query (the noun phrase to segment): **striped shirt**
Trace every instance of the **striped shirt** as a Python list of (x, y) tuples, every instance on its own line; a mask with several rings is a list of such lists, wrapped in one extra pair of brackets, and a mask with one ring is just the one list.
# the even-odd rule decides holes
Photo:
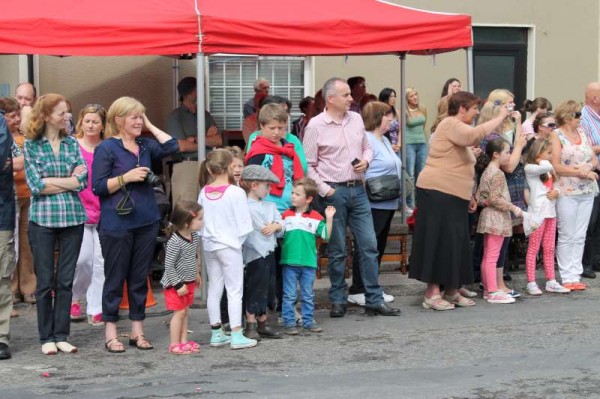
[(357, 113), (350, 111), (345, 114), (341, 124), (335, 122), (325, 109), (325, 111), (311, 119), (305, 130), (303, 144), (308, 165), (308, 176), (316, 181), (320, 195), (325, 196), (332, 188), (325, 182), (334, 182), (339, 183), (354, 180), (362, 180), (365, 173), (355, 173), (352, 164), (353, 159), (365, 160), (370, 163), (373, 156), (373, 152), (367, 138), (364, 125), (361, 116)]
[(300, 213), (290, 209), (283, 213), (282, 217), (285, 231), (282, 244), (280, 264), (285, 265), (317, 268), (317, 251), (316, 244), (317, 236), (325, 240), (329, 237), (326, 224), (322, 216), (313, 209), (305, 213)]
[(25, 171), (27, 183), (31, 191), (31, 203), (29, 217), (30, 221), (42, 226), (52, 228), (60, 228), (82, 224), (87, 220), (86, 212), (80, 200), (77, 192), (85, 188), (87, 183), (87, 170), (78, 177), (79, 185), (78, 190), (61, 192), (56, 194), (41, 194), (46, 185), (44, 178), (67, 178), (71, 176), (76, 166), (85, 164), (79, 149), (79, 145), (76, 139), (70, 136), (60, 138), (59, 157), (55, 157), (50, 143), (45, 136), (36, 140), (26, 140), (24, 146)]
[[(592, 146), (600, 146), (600, 116), (592, 108), (587, 105), (585, 105), (582, 110), (582, 116), (580, 122), (580, 126), (588, 138)], [(597, 155), (600, 161), (600, 154)]]
[(171, 236), (166, 245), (164, 267), (164, 273), (160, 282), (164, 288), (173, 287), (177, 289), (181, 288), (184, 284), (195, 281), (197, 276), (196, 263), (197, 251), (199, 240), (199, 236), (197, 232), (191, 232), (192, 241), (190, 241), (176, 232)]

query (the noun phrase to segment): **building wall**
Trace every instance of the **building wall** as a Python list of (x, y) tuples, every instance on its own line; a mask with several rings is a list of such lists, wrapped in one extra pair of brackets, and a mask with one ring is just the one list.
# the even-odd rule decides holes
[(8, 85), (8, 91), (10, 96), (14, 95), (14, 91), (16, 86), (19, 82), (19, 67), (18, 56), (14, 55), (0, 55), (0, 84), (4, 84)]
[[(481, 0), (389, 0), (398, 4), (432, 11), (471, 14), (473, 26), (493, 25), (508, 26), (533, 26), (535, 33), (534, 52), (534, 71), (527, 73), (535, 79), (528, 86), (528, 98), (539, 96), (548, 97), (555, 105), (565, 99), (582, 99), (585, 85), (589, 82), (600, 80), (600, 2), (596, 0), (579, 0), (575, 2), (552, 0), (505, 0), (501, 1)], [(429, 126), (437, 113), (436, 106), (444, 82), (451, 77), (459, 78), (466, 89), (466, 51), (458, 51), (431, 56), (407, 56), (406, 69), (406, 84), (416, 88), (429, 111)], [(397, 56), (342, 57), (317, 57), (315, 83), (317, 89), (328, 78), (334, 76), (345, 78), (360, 74), (366, 78), (368, 92), (377, 95), (382, 88), (391, 87), (399, 91), (400, 85), (400, 64)]]

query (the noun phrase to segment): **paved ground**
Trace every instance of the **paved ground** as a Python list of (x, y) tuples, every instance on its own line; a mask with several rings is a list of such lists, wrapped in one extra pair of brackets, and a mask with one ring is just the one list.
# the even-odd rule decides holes
[[(156, 292), (160, 305), (152, 309), (146, 325), (146, 333), (156, 346), (154, 351), (138, 351), (132, 348), (122, 355), (108, 354), (103, 348), (103, 331), (84, 324), (73, 325), (71, 341), (80, 347), (80, 353), (73, 355), (42, 356), (38, 345), (34, 307), (20, 305), (21, 317), (12, 320), (14, 358), (0, 363), (0, 398), (242, 398), (587, 398), (600, 397), (600, 348), (598, 344), (599, 325), (600, 281), (589, 280), (593, 287), (585, 292), (566, 295), (546, 294), (538, 298), (526, 297), (511, 305), (489, 305), (478, 298), (476, 307), (445, 312), (426, 311), (421, 306), (422, 284), (395, 273), (383, 275), (381, 279), (387, 292), (397, 296), (395, 304), (404, 311), (399, 318), (365, 317), (360, 308), (351, 308), (346, 318), (330, 320), (326, 309), (317, 310), (316, 317), (324, 329), (324, 333), (262, 342), (257, 348), (238, 351), (208, 348), (209, 332), (206, 309), (194, 309), (191, 313), (191, 337), (202, 344), (202, 352), (195, 356), (174, 356), (167, 353), (169, 316), (163, 313), (162, 297)], [(317, 282), (319, 303), (325, 305), (327, 278)], [(524, 288), (524, 274), (514, 273), (517, 288)], [(124, 321), (120, 325), (125, 334), (128, 323)]]

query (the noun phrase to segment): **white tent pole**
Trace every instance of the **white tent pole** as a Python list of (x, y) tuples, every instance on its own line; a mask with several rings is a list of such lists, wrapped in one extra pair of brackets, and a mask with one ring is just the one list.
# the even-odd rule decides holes
[(173, 108), (177, 108), (179, 105), (179, 101), (177, 89), (177, 85), (179, 81), (179, 73), (180, 69), (179, 65), (179, 61), (177, 58), (173, 58), (172, 67), (172, 82), (173, 80), (172, 88)]
[(204, 68), (205, 66), (203, 53), (198, 53), (196, 59), (197, 98), (197, 133), (198, 155), (198, 160), (201, 161), (205, 159), (205, 119), (205, 112), (206, 107), (205, 103), (204, 86)]
[(474, 78), (473, 71), (474, 73), (473, 62), (473, 48), (471, 47), (467, 47), (466, 49), (467, 63), (467, 90), (470, 92), (474, 93), (475, 88), (474, 87)]
[(400, 128), (401, 154), (402, 165), (401, 188), (401, 198), (402, 202), (401, 207), (401, 220), (402, 224), (406, 224), (406, 211), (405, 207), (406, 201), (406, 188), (404, 176), (406, 175), (406, 146), (405, 142), (406, 122), (406, 98), (405, 94), (406, 90), (405, 71), (405, 65), (406, 53), (400, 53), (400, 93), (397, 93), (401, 100), (401, 106), (399, 115), (401, 123)]
[[(205, 103), (204, 86), (204, 66), (205, 66), (203, 53), (198, 53), (196, 57), (196, 68), (197, 90), (197, 131), (198, 157), (199, 165), (201, 161), (205, 159), (206, 154), (205, 147), (205, 114), (204, 110), (206, 109)], [(200, 257), (201, 267), (201, 274), (202, 282), (201, 299), (206, 302), (207, 298), (207, 279), (206, 264), (203, 256)]]

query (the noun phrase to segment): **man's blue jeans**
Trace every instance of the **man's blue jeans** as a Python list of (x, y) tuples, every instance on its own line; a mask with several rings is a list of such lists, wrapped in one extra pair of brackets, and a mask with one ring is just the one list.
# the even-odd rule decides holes
[(329, 261), (328, 268), (331, 284), (329, 295), (332, 304), (346, 304), (347, 300), (346, 290), (347, 286), (344, 276), (346, 256), (346, 235), (347, 225), (352, 230), (356, 244), (360, 249), (359, 254), (359, 267), (365, 290), (366, 305), (377, 305), (383, 303), (382, 290), (378, 282), (378, 254), (377, 245), (370, 206), (365, 189), (362, 185), (350, 187), (334, 184), (335, 192), (333, 196), (324, 198), (325, 207), (331, 205), (336, 208), (331, 235), (328, 246), (328, 255)]
[[(420, 144), (406, 144), (406, 171), (413, 181), (413, 186), (415, 186), (419, 175), (425, 165), (428, 155), (428, 145), (424, 143)], [(414, 192), (406, 198), (407, 206), (414, 207), (415, 203), (414, 198)]]
[(282, 315), (285, 327), (296, 326), (294, 308), (297, 297), (297, 289), (298, 281), (300, 286), (301, 306), (301, 311), (303, 323), (303, 327), (310, 328), (314, 317), (314, 293), (313, 289), (316, 273), (316, 268), (300, 266), (295, 266), (283, 265), (282, 275), (283, 279), (283, 292)]

